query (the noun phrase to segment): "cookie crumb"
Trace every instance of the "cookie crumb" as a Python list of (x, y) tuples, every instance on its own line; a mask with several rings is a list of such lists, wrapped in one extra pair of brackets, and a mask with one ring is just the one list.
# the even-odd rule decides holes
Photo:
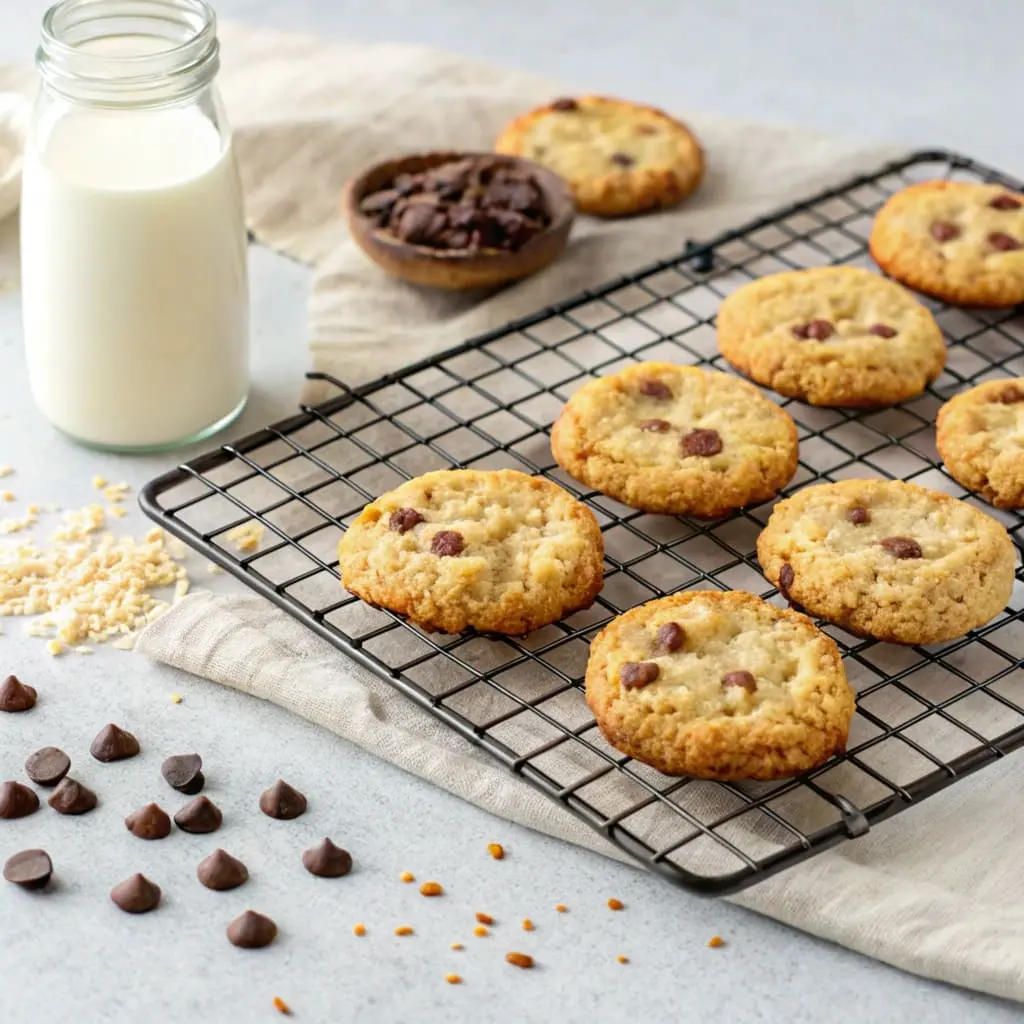
[(479, 924), (473, 931), (474, 936), (479, 937), (485, 937), (489, 935), (489, 930), (485, 927)]
[(435, 881), (429, 881), (423, 883), (420, 887), (420, 894), (426, 897), (434, 897), (443, 895), (443, 888), (441, 884)]
[(492, 916), (488, 914), (480, 912), (475, 913), (476, 920), (481, 924), (488, 925), (494, 925), (494, 920)]
[(122, 518), (126, 517), (128, 513), (126, 509), (120, 506), (114, 506), (109, 509), (110, 514), (118, 518)]
[(220, 566), (215, 563), (208, 563), (206, 567), (206, 572), (211, 575), (215, 575), (222, 574), (224, 570)]
[(450, 943), (450, 950), (460, 951), (464, 949), (464, 945), (458, 942)]
[(278, 995), (273, 998), (273, 1006), (278, 1012), (285, 1016), (291, 1016), (292, 1012), (289, 1006)]
[(710, 948), (719, 948), (725, 946), (725, 941), (721, 937), (716, 935), (708, 940), (707, 945)]
[(522, 930), (529, 932), (534, 930), (535, 927), (531, 919), (527, 918), (522, 921)]
[(265, 532), (263, 525), (254, 521), (249, 521), (229, 530), (226, 535), (226, 540), (232, 543), (241, 552), (253, 551), (257, 549)]
[(170, 697), (171, 702), (174, 704), (182, 704), (183, 698), (180, 694), (174, 693)]
[(395, 936), (406, 936), (414, 934), (414, 929), (410, 926), (400, 926), (395, 929)]
[(564, 904), (558, 903), (560, 904), (556, 904), (555, 910), (559, 913), (566, 913), (568, 909)]
[(460, 975), (454, 973), (450, 973), (445, 975), (445, 980), (448, 984), (455, 985), (462, 983), (462, 979)]
[(108, 484), (107, 479), (100, 475), (96, 475), (91, 479), (92, 487), (96, 490), (103, 490)]
[(51, 656), (58, 656), (62, 654), (65, 648), (63, 644), (58, 639), (52, 639), (47, 642), (46, 649)]
[(502, 845), (497, 843), (490, 843), (487, 848), (489, 854), (493, 859), (500, 860), (504, 858), (504, 849)]
[(11, 502), (15, 501), (15, 497), (14, 493), (8, 490), (6, 490), (0, 493), (0, 498), (6, 502)]
[(505, 958), (508, 963), (523, 969), (533, 968), (534, 964), (533, 958), (529, 955), (517, 952), (508, 952)]
[(415, 877), (412, 873), (408, 872), (403, 872), (400, 876), (400, 881), (404, 883), (411, 883), (415, 881)]
[(124, 501), (130, 491), (130, 487), (125, 481), (117, 484), (108, 486), (103, 489), (103, 494), (107, 501), (114, 503), (118, 503)]
[(613, 911), (619, 911), (624, 909), (624, 904), (619, 900), (615, 898), (610, 898), (607, 902), (608, 908)]
[(0, 478), (5, 477), (10, 475), (14, 472), (13, 468), (9, 465), (0, 465)]
[(621, 964), (627, 964), (630, 962), (627, 956), (622, 955), (618, 955), (616, 958), (617, 962)]
[(357, 923), (353, 928), (353, 932), (355, 936), (362, 937), (366, 935), (366, 930), (365, 925), (361, 923)]

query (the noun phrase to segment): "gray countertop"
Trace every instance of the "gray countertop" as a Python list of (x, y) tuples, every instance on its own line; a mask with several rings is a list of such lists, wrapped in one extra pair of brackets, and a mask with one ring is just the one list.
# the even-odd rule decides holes
[[(2, 824), (2, 856), (25, 846), (43, 845), (54, 857), (59, 884), (42, 898), (0, 885), (0, 1018), (7, 1024), (155, 1020), (162, 1024), (278, 1020), (271, 999), (281, 995), (301, 1021), (713, 1021), (817, 1021), (835, 1014), (850, 1022), (919, 1019), (932, 1023), (1019, 1020), (1019, 1008), (898, 972), (728, 905), (687, 896), (642, 873), (497, 820), (279, 710), (115, 650), (55, 659), (9, 619), (0, 638), (0, 676), (12, 670), (41, 691), (36, 711), (0, 722), (0, 778), (20, 777), (24, 756), (46, 743), (64, 746), (75, 763), (74, 773), (99, 792), (101, 807), (79, 820), (49, 813)], [(420, 41), (558, 75), (582, 85), (659, 102), (928, 145), (946, 144), (1018, 173), (1024, 168), (1024, 135), (1008, 119), (1003, 68), (1015, 68), (1024, 9), (993, 0), (918, 4), (865, 0), (852, 7), (809, 0), (615, 4), (599, 0), (521, 0), (509, 5), (438, 0), (368, 4), (347, 0), (221, 0), (220, 14), (325, 35)], [(91, 501), (93, 473), (138, 485), (178, 459), (106, 457), (75, 448), (44, 423), (28, 397), (21, 345), (19, 295), (0, 294), (0, 460), (18, 471), (5, 482), (19, 500), (76, 507)], [(293, 410), (302, 373), (306, 271), (262, 251), (252, 252), (256, 392), (238, 434)], [(206, 757), (209, 795), (225, 810), (225, 827), (213, 838), (176, 833), (160, 844), (139, 843), (121, 825), (123, 815), (155, 797), (172, 813), (181, 803), (158, 778), (163, 756), (196, 749)], [(30, 55), (44, 3), (6, 0), (0, 6), (0, 60)], [(194, 880), (195, 863), (219, 844), (243, 859), (252, 871), (250, 884), (234, 893), (209, 893)], [(282, 930), (276, 946), (256, 954), (233, 949), (223, 935), (228, 920), (249, 905), (274, 917)], [(137, 869), (164, 886), (165, 903), (155, 914), (130, 919), (109, 904), (109, 888)], [(353, 851), (357, 870), (338, 883), (305, 874), (298, 854), (324, 834)], [(295, 823), (273, 822), (255, 810), (258, 793), (280, 775), (308, 793), (311, 810)], [(87, 757), (90, 738), (109, 720), (133, 729), (144, 747), (141, 758), (105, 767)], [(397, 880), (403, 870), (444, 883), (446, 898), (429, 901)], [(509, 949), (532, 953), (539, 969), (523, 974), (503, 963)], [(487, 911), (500, 922), (486, 940), (472, 937), (475, 911)], [(0, 274), (13, 253), (13, 224), (0, 225)], [(486, 843), (497, 841), (509, 851), (500, 864), (486, 856)], [(124, 528), (144, 533), (145, 519), (133, 508)], [(615, 915), (604, 906), (612, 895), (627, 905)], [(444, 984), (450, 970), (466, 978), (460, 988)], [(412, 938), (392, 935), (400, 923), (416, 928)], [(727, 939), (722, 950), (705, 947), (714, 933)], [(524, 916), (538, 926), (529, 936), (518, 928)], [(365, 939), (351, 934), (357, 920), (369, 929)]]

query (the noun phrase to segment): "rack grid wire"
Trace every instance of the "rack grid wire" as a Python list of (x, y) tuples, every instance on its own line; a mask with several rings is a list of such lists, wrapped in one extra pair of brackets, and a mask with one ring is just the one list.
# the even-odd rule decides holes
[[(689, 588), (745, 589), (784, 605), (759, 572), (754, 544), (775, 503), (751, 507), (715, 522), (644, 514), (579, 485), (554, 464), (548, 430), (564, 402), (582, 383), (640, 360), (659, 359), (733, 372), (717, 353), (713, 317), (724, 295), (763, 274), (830, 263), (872, 267), (866, 244), (873, 215), (889, 195), (912, 182), (933, 178), (1020, 184), (963, 156), (934, 151), (915, 154), (626, 276), (355, 390), (323, 375), (339, 392), (332, 400), (188, 463), (148, 484), (140, 499), (148, 515), (391, 685), (648, 867), (686, 889), (703, 894), (731, 893), (866, 831), (1024, 744), (1024, 590), (1020, 568), (1011, 604), (998, 618), (960, 640), (931, 647), (901, 647), (856, 637), (822, 622), (839, 645), (858, 703), (847, 751), (806, 775), (774, 783), (723, 783), (668, 777), (617, 752), (601, 736), (581, 692), (589, 641), (613, 617), (643, 601)], [(606, 548), (606, 585), (593, 607), (522, 638), (424, 633), (387, 611), (365, 605), (340, 587), (336, 547), (346, 525), (379, 494), (428, 469), (510, 467), (548, 477), (585, 501), (601, 522)], [(777, 397), (799, 425), (801, 465), (783, 496), (809, 484), (855, 477), (900, 478), (956, 495), (1000, 519), (1020, 549), (1022, 515), (996, 511), (966, 492), (944, 472), (935, 448), (933, 426), (938, 408), (949, 396), (984, 379), (1024, 375), (1024, 319), (1018, 310), (975, 311), (927, 300), (950, 344), (946, 371), (922, 396), (892, 408), (862, 411), (818, 408)], [(238, 551), (233, 530), (255, 523), (263, 526), (265, 541), (256, 551)]]

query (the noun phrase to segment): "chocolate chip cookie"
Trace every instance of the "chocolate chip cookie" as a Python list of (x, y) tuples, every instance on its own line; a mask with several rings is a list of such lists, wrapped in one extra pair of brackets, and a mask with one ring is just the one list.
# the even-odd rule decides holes
[(802, 614), (777, 608), (745, 592), (690, 591), (646, 603), (615, 619), (592, 643), (586, 675), (586, 698), (605, 737), (615, 748), (668, 774), (720, 780), (778, 779), (809, 770), (844, 749), (855, 704), (836, 644)]
[(1016, 554), (1008, 534), (998, 522), (963, 501), (901, 481), (851, 480), (809, 487), (777, 505), (758, 541), (757, 552), (764, 573), (791, 602), (856, 634), (904, 644), (928, 644), (956, 638), (989, 621), (1004, 609), (1012, 592)]
[(497, 152), (525, 157), (550, 167), (569, 183), (581, 211), (599, 216), (621, 216), (674, 206), (692, 193), (700, 185), (704, 168), (703, 152), (696, 138), (684, 124), (655, 108), (598, 95), (559, 99), (517, 117), (502, 130), (495, 147)]
[(937, 421), (937, 445), (945, 465), (953, 477), (964, 486), (979, 493), (996, 507), (1008, 509), (1024, 508), (1024, 378), (988, 381), (954, 397), (940, 408)]
[(576, 479), (634, 508), (652, 512), (713, 518), (775, 496), (796, 472), (798, 453), (797, 429), (789, 415), (750, 384), (731, 375), (668, 363), (646, 362), (586, 384), (570, 398), (552, 429), (552, 450), (556, 461)]
[(717, 318), (718, 346), (725, 358), (742, 373), (784, 395), (822, 406), (859, 407), (890, 405), (920, 394), (926, 385), (937, 378), (945, 365), (946, 345), (933, 316), (901, 286), (867, 270), (852, 267), (832, 266), (775, 274), (750, 282), (729, 295), (720, 307)]
[(1024, 301), (1024, 195), (995, 185), (939, 180), (915, 184), (891, 196), (875, 217), (870, 238), (870, 254), (889, 275), (917, 290), (953, 304), (992, 307), (1010, 306)]
[(454, 470), (426, 473), (369, 503), (347, 530), (338, 547), (343, 586), (367, 602), (395, 611), (423, 629), (455, 633), (467, 628), (519, 636), (591, 604), (603, 586), (603, 546), (601, 533), (592, 512), (552, 482), (510, 470), (492, 471)]

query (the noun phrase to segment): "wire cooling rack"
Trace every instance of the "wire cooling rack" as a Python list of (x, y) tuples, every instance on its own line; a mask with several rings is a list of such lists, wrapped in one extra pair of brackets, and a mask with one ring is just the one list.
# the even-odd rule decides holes
[[(717, 353), (713, 319), (723, 297), (753, 277), (832, 262), (871, 267), (866, 247), (872, 216), (891, 193), (915, 181), (942, 177), (1020, 185), (964, 157), (929, 151), (892, 164), (722, 236), (354, 391), (334, 379), (338, 397), (157, 478), (142, 493), (143, 508), (157, 522), (249, 585), (642, 862), (684, 888), (706, 894), (730, 893), (868, 830), (1024, 744), (1022, 588), (1018, 582), (1010, 607), (994, 621), (958, 641), (927, 648), (879, 644), (824, 625), (839, 645), (859, 702), (846, 754), (797, 779), (774, 783), (727, 784), (667, 777), (618, 753), (603, 740), (582, 697), (588, 642), (614, 616), (646, 600), (688, 588), (746, 589), (782, 604), (757, 569), (755, 542), (772, 509), (771, 502), (710, 523), (641, 513), (579, 486), (553, 463), (548, 427), (570, 394), (589, 379), (649, 358), (730, 370)], [(593, 607), (523, 638), (427, 634), (341, 590), (335, 548), (345, 527), (366, 503), (413, 475), (450, 467), (512, 468), (549, 477), (589, 504), (602, 524), (607, 552), (605, 588)], [(854, 477), (902, 478), (962, 497), (1001, 519), (1020, 548), (1021, 515), (996, 512), (965, 492), (943, 472), (932, 426), (941, 403), (963, 388), (997, 376), (1024, 376), (1024, 320), (1017, 311), (967, 311), (928, 301), (950, 344), (947, 370), (924, 395), (894, 408), (864, 412), (823, 409), (783, 400), (800, 430), (800, 467), (787, 493), (809, 484)], [(258, 551), (239, 552), (231, 532), (257, 522), (266, 530)]]

